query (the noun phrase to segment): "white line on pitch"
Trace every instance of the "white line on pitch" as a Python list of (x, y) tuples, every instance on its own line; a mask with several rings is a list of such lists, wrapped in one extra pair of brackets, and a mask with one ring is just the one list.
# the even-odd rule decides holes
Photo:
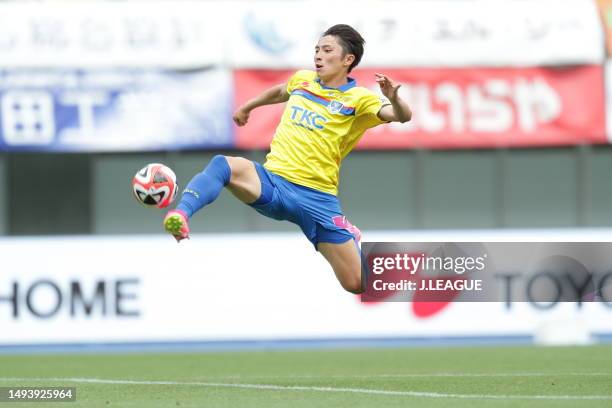
[(431, 392), (405, 391), (381, 390), (377, 389), (309, 386), (289, 386), (266, 384), (229, 383), (211, 382), (188, 382), (166, 381), (122, 380), (91, 378), (0, 378), (0, 381), (45, 381), (79, 383), (119, 385), (165, 385), (188, 386), (219, 388), (229, 388), (284, 391), (308, 391), (330, 393), (349, 393), (377, 395), (433, 398), (478, 399), (507, 399), (562, 400), (612, 400), (612, 395), (505, 395), (483, 394), (455, 394)]
[(347, 379), (356, 378), (424, 378), (449, 377), (455, 378), (486, 377), (571, 377), (575, 376), (594, 377), (601, 377), (612, 376), (612, 373), (594, 372), (590, 372), (582, 373), (578, 372), (558, 373), (553, 372), (549, 373), (539, 372), (493, 373), (457, 373), (450, 372), (446, 373), (391, 373), (369, 374), (298, 374), (276, 375), (253, 375), (249, 374), (245, 375), (239, 374), (215, 376), (209, 376), (199, 377), (199, 379), (214, 379), (218, 380), (229, 379), (306, 379), (329, 378)]

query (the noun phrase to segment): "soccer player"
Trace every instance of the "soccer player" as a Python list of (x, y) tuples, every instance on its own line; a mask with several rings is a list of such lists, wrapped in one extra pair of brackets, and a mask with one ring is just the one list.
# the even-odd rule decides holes
[(233, 120), (239, 126), (246, 126), (251, 112), (259, 106), (288, 102), (276, 131), (264, 165), (241, 157), (214, 156), (202, 173), (196, 174), (186, 187), (176, 208), (168, 212), (164, 220), (164, 228), (179, 241), (189, 237), (188, 220), (200, 209), (214, 201), (225, 187), (239, 199), (264, 215), (277, 220), (287, 220), (298, 225), (309, 240), (330, 264), (343, 288), (352, 293), (361, 293), (361, 264), (359, 248), (360, 231), (348, 221), (342, 212), (337, 195), (341, 160), (349, 153), (367, 129), (392, 121), (407, 122), (412, 116), (408, 106), (398, 95), (399, 85), (383, 74), (374, 74), (384, 98), (363, 87), (359, 87), (348, 75), (361, 61), (365, 41), (359, 33), (348, 25), (340, 24), (329, 28), (319, 40), (315, 48), (314, 60), (315, 70), (299, 70), (286, 83), (274, 86), (244, 104), (234, 113)]

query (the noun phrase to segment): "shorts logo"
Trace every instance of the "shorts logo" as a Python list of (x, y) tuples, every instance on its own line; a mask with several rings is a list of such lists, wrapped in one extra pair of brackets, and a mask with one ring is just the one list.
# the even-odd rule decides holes
[(329, 106), (328, 104), (328, 109), (330, 113), (335, 114), (340, 113), (344, 106), (341, 102), (335, 101), (330, 101)]
[(362, 236), (360, 229), (355, 226), (351, 224), (345, 216), (335, 216), (331, 218), (332, 223), (336, 226), (346, 230), (353, 235), (354, 239), (358, 244), (361, 240)]

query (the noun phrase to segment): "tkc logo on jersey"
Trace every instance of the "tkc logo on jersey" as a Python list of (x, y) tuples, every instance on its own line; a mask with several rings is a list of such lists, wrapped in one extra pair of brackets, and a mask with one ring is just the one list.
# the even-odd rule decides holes
[(298, 106), (291, 106), (292, 111), (291, 115), (291, 119), (294, 123), (298, 125), (306, 128), (310, 130), (314, 130), (313, 127), (318, 129), (322, 129), (324, 128), (323, 124), (327, 122), (326, 118), (315, 112)]

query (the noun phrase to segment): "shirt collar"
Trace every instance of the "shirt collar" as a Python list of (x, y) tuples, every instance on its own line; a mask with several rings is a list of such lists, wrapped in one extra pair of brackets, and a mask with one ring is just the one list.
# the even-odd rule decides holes
[(324, 89), (336, 89), (342, 92), (348, 91), (350, 89), (356, 86), (357, 84), (355, 79), (348, 77), (348, 82), (345, 84), (337, 88), (329, 87), (322, 84), (320, 78), (316, 78), (316, 82), (320, 84), (320, 86)]

